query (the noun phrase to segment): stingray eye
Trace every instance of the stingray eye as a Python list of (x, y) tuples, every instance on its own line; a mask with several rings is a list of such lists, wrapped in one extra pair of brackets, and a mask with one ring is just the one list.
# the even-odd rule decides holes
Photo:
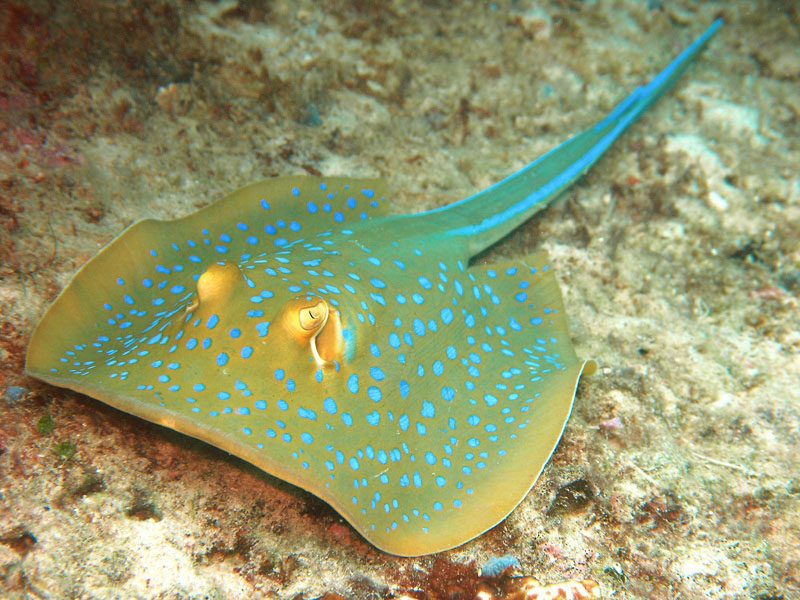
[(301, 346), (307, 346), (316, 364), (322, 366), (341, 359), (344, 346), (342, 331), (341, 317), (338, 310), (331, 309), (326, 301), (317, 297), (299, 297), (290, 301), (284, 310), (283, 321), (287, 331)]
[(289, 332), (299, 342), (304, 343), (313, 338), (324, 328), (329, 318), (330, 310), (326, 301), (322, 299), (313, 297), (297, 298), (290, 301), (284, 310), (283, 321)]
[(306, 331), (312, 331), (321, 327), (324, 323), (324, 317), (326, 316), (327, 310), (322, 310), (326, 307), (319, 305), (312, 307), (302, 308), (299, 312), (299, 323), (301, 328)]

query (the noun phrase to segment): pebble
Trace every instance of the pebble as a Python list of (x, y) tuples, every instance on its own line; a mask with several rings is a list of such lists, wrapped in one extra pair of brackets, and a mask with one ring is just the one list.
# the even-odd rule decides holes
[(515, 557), (510, 555), (506, 555), (501, 557), (492, 557), (483, 565), (480, 571), (480, 576), (487, 578), (494, 578), (498, 577), (511, 568), (515, 568), (519, 567), (519, 560)]
[(4, 392), (3, 398), (8, 405), (14, 405), (25, 397), (29, 390), (26, 388), (19, 386), (8, 386)]

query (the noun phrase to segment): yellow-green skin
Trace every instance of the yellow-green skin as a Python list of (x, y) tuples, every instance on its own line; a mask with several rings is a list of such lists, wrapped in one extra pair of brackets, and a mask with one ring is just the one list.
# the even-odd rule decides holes
[(381, 182), (332, 178), (284, 177), (253, 184), (190, 216), (172, 222), (142, 221), (124, 232), (76, 275), (37, 327), (28, 350), (27, 371), (51, 383), (77, 390), (128, 412), (211, 443), (323, 498), (375, 546), (397, 555), (421, 555), (451, 548), (470, 540), (505, 518), (530, 490), (555, 448), (567, 423), (583, 365), (573, 351), (558, 285), (545, 255), (539, 254), (502, 264), (472, 265), (470, 259), (530, 217), (590, 167), (600, 155), (675, 79), (720, 25), (716, 24), (650, 85), (638, 90), (607, 118), (493, 188), (452, 206), (418, 215), (386, 216)]

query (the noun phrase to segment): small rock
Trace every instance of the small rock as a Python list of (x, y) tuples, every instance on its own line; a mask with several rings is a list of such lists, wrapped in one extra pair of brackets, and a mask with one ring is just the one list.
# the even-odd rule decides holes
[(729, 204), (727, 200), (720, 194), (712, 190), (708, 195), (707, 202), (709, 206), (718, 212), (726, 212), (729, 208)]
[(480, 568), (480, 577), (491, 578), (498, 578), (511, 568), (518, 568), (520, 564), (518, 559), (511, 555), (507, 555), (499, 557), (492, 557)]
[(624, 429), (624, 423), (618, 415), (613, 418), (603, 421), (599, 424), (600, 429), (607, 432), (615, 432)]
[(538, 8), (534, 8), (527, 11), (515, 14), (512, 20), (517, 25), (529, 36), (538, 41), (550, 39), (552, 32), (552, 19), (550, 15), (543, 10)]
[(14, 550), (19, 554), (23, 556), (27, 554), (38, 542), (37, 537), (25, 527), (20, 525), (0, 534), (0, 543), (8, 546)]
[(10, 406), (14, 405), (25, 397), (25, 396), (29, 391), (28, 389), (20, 386), (8, 386), (4, 392), (3, 397), (6, 403)]
[(126, 511), (126, 515), (131, 518), (139, 520), (149, 520), (160, 521), (162, 518), (162, 513), (157, 505), (148, 491), (137, 487), (132, 490), (132, 500), (130, 505)]
[(159, 107), (171, 117), (182, 116), (187, 114), (191, 108), (193, 99), (189, 84), (179, 84), (171, 83), (165, 86), (160, 87), (156, 95), (155, 100)]
[(591, 504), (595, 496), (595, 492), (592, 485), (588, 480), (581, 478), (563, 486), (556, 492), (556, 496), (547, 512), (549, 516), (575, 513), (581, 511)]

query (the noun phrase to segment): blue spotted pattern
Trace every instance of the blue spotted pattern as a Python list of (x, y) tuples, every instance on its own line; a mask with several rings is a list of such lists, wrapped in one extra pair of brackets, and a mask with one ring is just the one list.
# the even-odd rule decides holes
[(369, 540), (389, 552), (413, 556), (460, 545), (503, 519), (529, 491), (563, 434), (582, 367), (570, 342), (561, 296), (550, 263), (543, 253), (493, 265), (472, 264), (470, 259), (528, 219), (589, 168), (610, 145), (675, 79), (715, 32), (719, 22), (662, 73), (621, 103), (607, 118), (503, 182), (459, 203), (417, 215), (386, 216), (380, 182), (330, 178), (286, 177), (253, 184), (188, 217), (169, 223), (146, 221), (133, 226), (81, 271), (39, 324), (29, 348), (27, 369), (39, 378), (89, 394), (129, 412), (164, 423), (235, 453), (327, 500)]

